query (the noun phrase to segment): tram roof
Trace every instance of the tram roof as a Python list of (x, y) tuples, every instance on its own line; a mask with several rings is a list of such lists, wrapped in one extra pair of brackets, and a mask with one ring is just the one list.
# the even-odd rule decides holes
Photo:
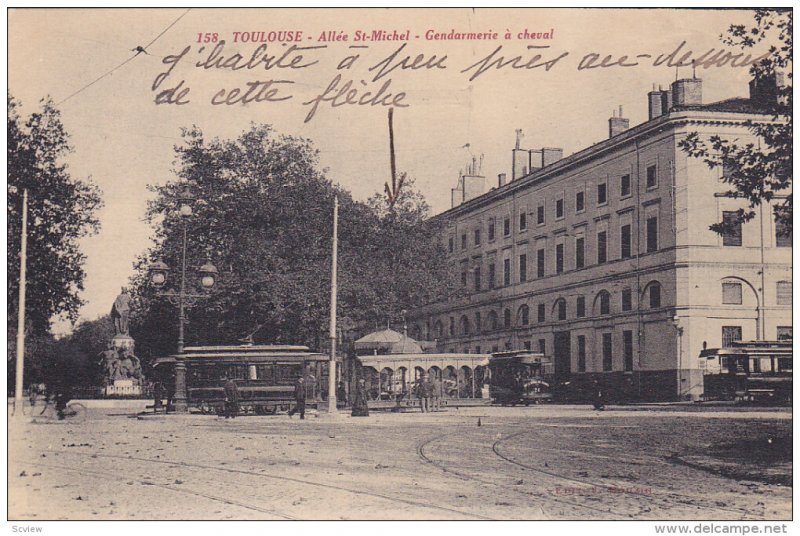
[(308, 361), (326, 361), (330, 358), (326, 354), (311, 352), (307, 346), (276, 345), (241, 345), (237, 346), (207, 346), (187, 347), (182, 354), (175, 354), (155, 360), (155, 365), (175, 363), (179, 359), (195, 364), (253, 364), (282, 363), (293, 364)]
[(488, 365), (490, 356), (482, 354), (435, 353), (421, 353), (417, 354), (391, 354), (365, 355), (357, 356), (362, 365), (369, 366), (393, 363), (399, 364), (408, 363), (412, 364), (436, 362), (452, 362), (456, 361), (465, 362), (469, 361), (476, 365)]
[(506, 352), (499, 352), (491, 354), (490, 363), (499, 363), (515, 361), (524, 364), (550, 363), (551, 359), (544, 354), (539, 352), (521, 351), (510, 351)]
[(792, 340), (783, 340), (781, 341), (736, 341), (731, 347), (719, 348), (711, 348), (702, 350), (700, 354), (700, 358), (713, 359), (720, 357), (740, 356), (759, 357), (769, 357), (792, 358), (793, 353)]

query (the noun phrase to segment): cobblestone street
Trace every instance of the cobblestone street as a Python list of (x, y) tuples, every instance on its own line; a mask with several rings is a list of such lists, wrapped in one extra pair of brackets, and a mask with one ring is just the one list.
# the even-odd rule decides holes
[(790, 411), (683, 407), (615, 408), (599, 413), (577, 406), (540, 406), (528, 408), (480, 407), (436, 413), (375, 413), (367, 418), (312, 416), (303, 421), (282, 415), (267, 417), (246, 416), (231, 420), (199, 415), (134, 417), (131, 410), (91, 408), (84, 423), (50, 421), (12, 423), (9, 435), (9, 518), (14, 520), (295, 519), (686, 519), (774, 520), (791, 518), (791, 462), (750, 468), (760, 479), (737, 480), (725, 476), (724, 465), (703, 464), (710, 447), (734, 438), (750, 440), (768, 450), (775, 439), (792, 441)]

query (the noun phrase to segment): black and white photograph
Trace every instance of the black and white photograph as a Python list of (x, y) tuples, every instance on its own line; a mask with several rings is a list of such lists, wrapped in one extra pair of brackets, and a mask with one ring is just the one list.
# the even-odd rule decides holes
[[(214, 532), (316, 530), (563, 533), (567, 522), (584, 522), (573, 530), (620, 534), (789, 534), (793, 517), (792, 311), (793, 15), (792, 8), (398, 8), (9, 7), (7, 13), (7, 531), (85, 534), (124, 530), (175, 534), (194, 521), (261, 522), (211, 525)], [(350, 521), (471, 521), (465, 524), (354, 524)], [(295, 525), (284, 521), (327, 521), (333, 525)]]

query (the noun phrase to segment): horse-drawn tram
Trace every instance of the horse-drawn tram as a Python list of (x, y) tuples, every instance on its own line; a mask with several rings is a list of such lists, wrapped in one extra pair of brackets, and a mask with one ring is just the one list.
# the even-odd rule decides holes
[(791, 403), (792, 391), (792, 340), (780, 341), (738, 341), (725, 348), (704, 349), (700, 355), (704, 371), (704, 400), (734, 400), (750, 402), (783, 403)]
[(239, 393), (240, 411), (244, 413), (271, 414), (287, 408), (295, 402), (294, 387), (299, 376), (303, 375), (306, 380), (306, 399), (311, 406), (322, 397), (323, 386), (327, 386), (328, 355), (312, 352), (305, 346), (247, 345), (243, 346), (209, 346), (187, 347), (184, 353), (159, 359), (154, 363), (158, 367), (173, 366), (180, 358), (186, 365), (188, 407), (197, 409), (204, 413), (222, 413), (224, 404), (224, 383), (228, 377), (236, 381)]
[(505, 352), (493, 353), (489, 361), (490, 379), (490, 388), (489, 393), (493, 403), (508, 405), (539, 403), (551, 400), (553, 395), (551, 387), (554, 375), (553, 364), (551, 360), (543, 354), (527, 351), (509, 351)]

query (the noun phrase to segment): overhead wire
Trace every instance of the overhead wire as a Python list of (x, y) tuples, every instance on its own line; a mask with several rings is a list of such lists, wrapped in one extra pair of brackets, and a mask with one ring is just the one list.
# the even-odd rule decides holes
[[(142, 52), (137, 50), (137, 52), (127, 59), (118, 65), (82, 87), (57, 103), (58, 106), (89, 88), (101, 80), (109, 76), (122, 67), (131, 61)], [(189, 12), (191, 9), (190, 7), (170, 24), (149, 43), (144, 47), (137, 47), (145, 51), (149, 47), (160, 38)]]

